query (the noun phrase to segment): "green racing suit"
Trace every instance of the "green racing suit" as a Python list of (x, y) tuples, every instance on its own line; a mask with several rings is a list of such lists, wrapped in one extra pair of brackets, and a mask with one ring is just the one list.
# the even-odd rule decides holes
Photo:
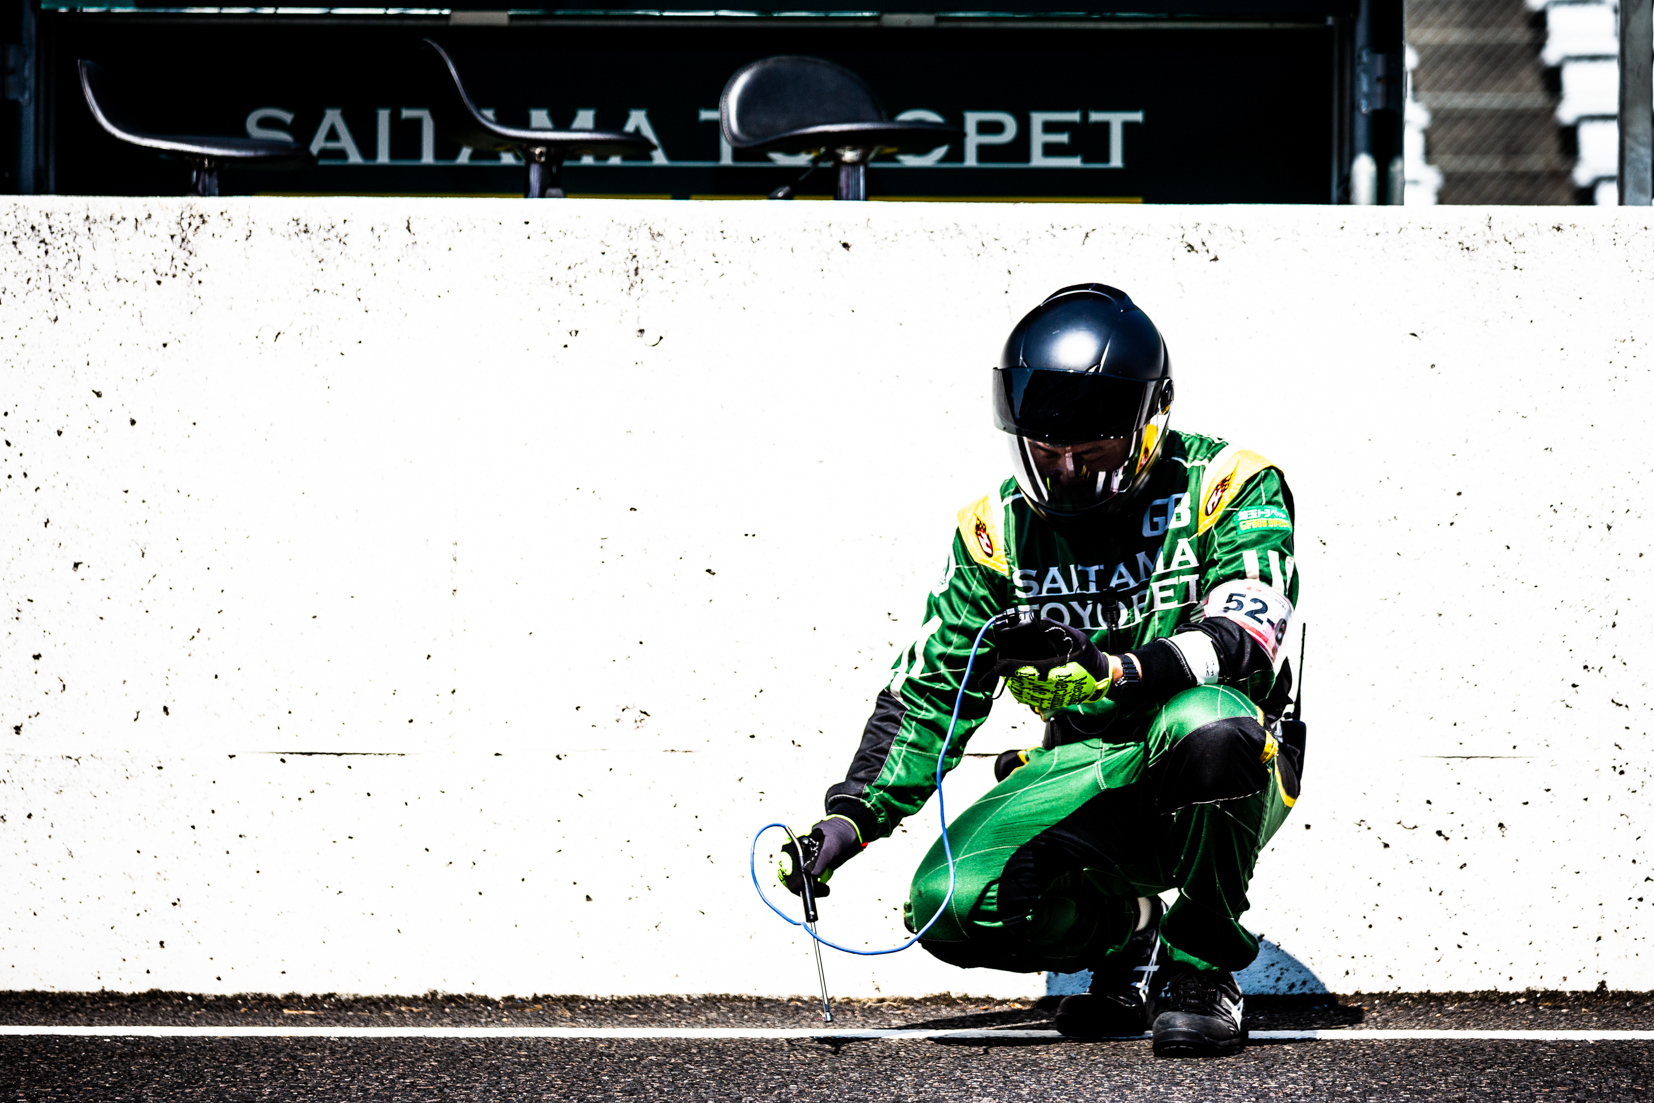
[[(1042, 746), (1025, 751), (1024, 764), (948, 825), (958, 873), (954, 896), (921, 943), (935, 956), (961, 966), (1063, 972), (1095, 967), (1124, 945), (1137, 922), (1137, 897), (1179, 890), (1161, 928), (1164, 955), (1197, 969), (1240, 969), (1254, 960), (1258, 940), (1239, 924), (1255, 859), (1297, 800), (1303, 748), (1282, 742), (1279, 725), (1291, 679), (1278, 654), (1298, 591), (1291, 496), (1280, 470), (1261, 456), (1206, 436), (1172, 431), (1143, 489), (1124, 507), (1080, 529), (1056, 528), (1030, 509), (1013, 479), (961, 511), (944, 572), (928, 594), (920, 636), (897, 657), (845, 780), (827, 790), (827, 810), (853, 820), (865, 843), (888, 835), (934, 792), (938, 759), (969, 663), (972, 670), (943, 768), (956, 766), (995, 698), (993, 633), (971, 659), (972, 643), (989, 618), (1018, 605), (1085, 631), (1104, 652), (1138, 656), (1142, 681), (1048, 718)], [(915, 874), (905, 914), (911, 931), (935, 916), (946, 894), (949, 873), (939, 838)]]

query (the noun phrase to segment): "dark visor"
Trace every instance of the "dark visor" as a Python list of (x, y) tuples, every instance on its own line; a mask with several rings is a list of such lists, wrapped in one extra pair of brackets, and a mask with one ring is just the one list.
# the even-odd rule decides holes
[(1156, 383), (1121, 379), (1099, 374), (1027, 368), (995, 368), (993, 386), (995, 422), (999, 429), (1046, 441), (1077, 442), (1133, 436), (1139, 426), (1143, 407)]

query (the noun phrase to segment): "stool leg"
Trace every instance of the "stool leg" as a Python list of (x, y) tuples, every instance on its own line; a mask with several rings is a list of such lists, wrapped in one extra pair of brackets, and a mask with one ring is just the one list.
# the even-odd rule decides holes
[(210, 161), (203, 161), (192, 168), (191, 181), (191, 195), (205, 197), (215, 197), (219, 196), (218, 167)]
[(536, 151), (528, 151), (528, 188), (526, 194), (526, 198), (564, 198), (564, 193), (560, 180), (562, 157), (555, 151), (546, 151), (535, 156)]
[(837, 167), (837, 179), (835, 195), (836, 200), (866, 201), (865, 163), (852, 163), (840, 162)]

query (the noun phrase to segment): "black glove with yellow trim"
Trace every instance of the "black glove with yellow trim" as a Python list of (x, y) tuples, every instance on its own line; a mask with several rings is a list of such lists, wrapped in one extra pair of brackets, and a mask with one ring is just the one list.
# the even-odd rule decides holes
[[(855, 822), (842, 815), (834, 815), (816, 823), (808, 833), (798, 837), (798, 847), (791, 840), (782, 847), (783, 858), (778, 868), (778, 877), (788, 890), (802, 896), (803, 884), (800, 868), (811, 878), (814, 896), (820, 898), (830, 894), (827, 883), (836, 869), (866, 847)], [(803, 850), (802, 862), (798, 851), (801, 846)]]
[(1113, 685), (1113, 660), (1095, 646), (1085, 632), (1060, 622), (1036, 617), (1031, 609), (1020, 609), (1015, 616), (1005, 616), (995, 623), (993, 635), (997, 661), (991, 673), (1004, 678), (1011, 697), (1033, 709), (1044, 719), (1061, 710), (1105, 697)]
[(994, 777), (996, 782), (1002, 782), (1016, 770), (1027, 764), (1034, 748), (1019, 750), (1010, 750), (1003, 752), (997, 756), (994, 765)]

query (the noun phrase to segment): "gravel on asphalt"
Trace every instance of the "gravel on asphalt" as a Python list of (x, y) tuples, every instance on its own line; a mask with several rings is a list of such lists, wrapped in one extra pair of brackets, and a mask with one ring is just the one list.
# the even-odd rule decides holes
[(925, 1041), (417, 1039), (0, 1038), (0, 1099), (152, 1103), (347, 1099), (368, 1101), (551, 1100), (569, 1103), (643, 1099), (665, 1103), (731, 1103), (749, 1100), (785, 1100), (794, 1103), (963, 1103), (1091, 1100), (1207, 1103), (1252, 1100), (1359, 1101), (1438, 1100), (1525, 1103), (1542, 1098), (1586, 1101), (1646, 1098), (1654, 1077), (1654, 1043), (1322, 1042), (1253, 1045), (1232, 1058), (1157, 1061), (1145, 1042), (1000, 1044)]

